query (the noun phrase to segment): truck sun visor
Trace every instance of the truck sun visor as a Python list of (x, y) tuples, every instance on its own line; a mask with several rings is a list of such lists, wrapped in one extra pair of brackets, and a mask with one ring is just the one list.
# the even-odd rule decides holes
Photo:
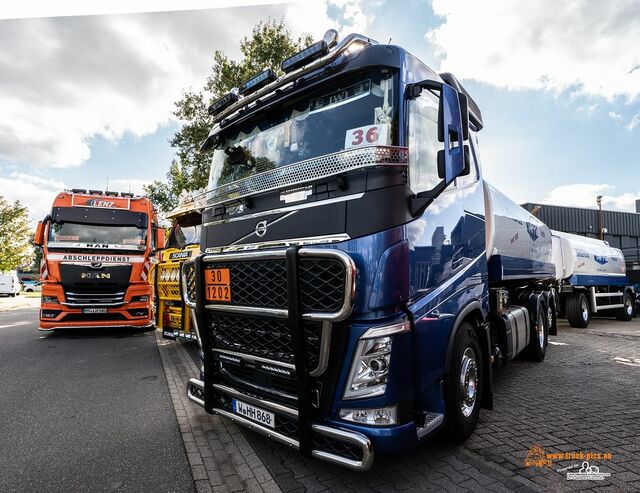
[(126, 210), (110, 209), (100, 209), (80, 207), (54, 207), (52, 211), (52, 221), (58, 223), (70, 222), (77, 223), (84, 223), (100, 225), (105, 225), (116, 224), (124, 226), (134, 226), (140, 228), (146, 228), (148, 224), (148, 216), (144, 213)]

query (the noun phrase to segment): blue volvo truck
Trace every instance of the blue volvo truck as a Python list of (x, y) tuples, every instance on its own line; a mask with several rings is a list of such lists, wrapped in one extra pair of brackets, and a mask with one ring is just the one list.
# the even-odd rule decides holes
[(355, 33), (338, 42), (336, 31), (328, 31), (322, 40), (281, 63), (282, 76), (268, 68), (210, 106), (214, 125), (202, 148), (214, 150), (202, 226), (201, 255), (182, 265), (184, 301), (195, 311), (203, 353), (203, 374), (187, 383), (188, 398), (206, 409), (318, 459), (361, 471), (372, 466), (375, 453), (407, 451), (441, 429), (457, 442), (465, 440), (475, 429), (481, 407), (492, 409), (492, 371), (521, 354), (537, 362), (544, 359), (552, 316), (555, 276), (550, 229), (483, 180), (477, 137), (483, 126), (480, 108), (452, 74), (438, 74), (400, 46), (382, 45)]

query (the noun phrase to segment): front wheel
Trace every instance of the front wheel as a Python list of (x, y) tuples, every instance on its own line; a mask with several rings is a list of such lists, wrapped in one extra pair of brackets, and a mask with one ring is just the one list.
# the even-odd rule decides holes
[(629, 293), (630, 292), (625, 292), (623, 298), (623, 307), (618, 309), (616, 312), (616, 316), (617, 320), (626, 321), (631, 321), (634, 316), (634, 304), (632, 298)]
[(575, 292), (566, 300), (566, 312), (568, 321), (571, 326), (575, 328), (584, 328), (588, 327), (590, 320), (590, 307), (586, 295), (581, 292)]
[(476, 427), (479, 416), (484, 374), (483, 375), (482, 355), (477, 334), (471, 324), (464, 322), (459, 328), (455, 336), (451, 353), (450, 370), (445, 384), (446, 414), (446, 434), (457, 443), (461, 443), (469, 437)]

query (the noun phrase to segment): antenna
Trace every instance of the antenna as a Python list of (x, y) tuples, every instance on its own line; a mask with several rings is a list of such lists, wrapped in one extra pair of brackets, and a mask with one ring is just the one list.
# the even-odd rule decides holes
[(106, 184), (106, 190), (109, 190), (109, 178), (107, 175)]
[(388, 45), (390, 45), (392, 40), (392, 37), (390, 37), (388, 43)]

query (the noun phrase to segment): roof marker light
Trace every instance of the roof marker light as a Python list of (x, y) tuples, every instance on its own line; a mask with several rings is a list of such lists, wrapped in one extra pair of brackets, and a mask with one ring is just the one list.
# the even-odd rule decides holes
[(213, 115), (220, 112), (234, 103), (238, 101), (239, 97), (238, 93), (232, 90), (232, 91), (217, 100), (210, 105), (208, 109), (208, 114)]
[(297, 53), (291, 57), (284, 60), (281, 64), (281, 68), (283, 72), (287, 73), (306, 64), (311, 61), (327, 53), (328, 51), (328, 46), (326, 41), (322, 40)]
[(240, 86), (239, 90), (239, 94), (244, 95), (248, 93), (253, 92), (261, 88), (267, 84), (277, 79), (277, 75), (275, 73), (271, 68), (268, 68), (263, 71), (249, 80)]

